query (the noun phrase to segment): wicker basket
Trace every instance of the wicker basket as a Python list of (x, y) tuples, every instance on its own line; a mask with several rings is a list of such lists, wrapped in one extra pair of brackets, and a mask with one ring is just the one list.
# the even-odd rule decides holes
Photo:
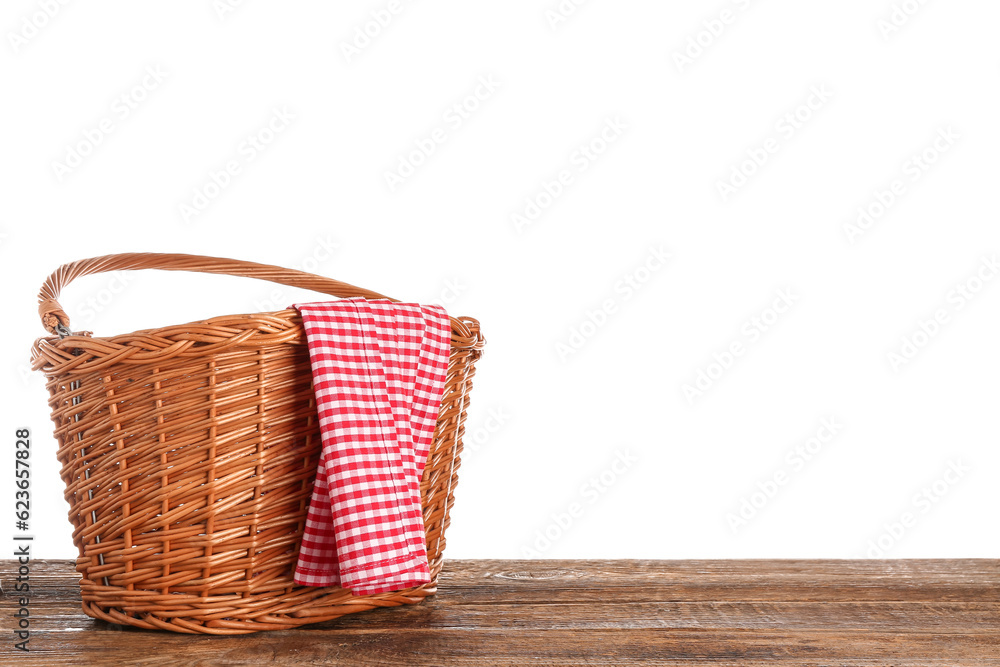
[(70, 322), (57, 300), (62, 288), (78, 276), (118, 270), (151, 269), (192, 271), (257, 278), (341, 297), (387, 298), (382, 295), (310, 273), (229, 259), (172, 254), (132, 253), (86, 259), (63, 265), (48, 278), (38, 296), (43, 326), (56, 336), (37, 339), (32, 350), (33, 367), (45, 373), (76, 547), (84, 612), (108, 622), (188, 633), (235, 634), (295, 627), (377, 607), (416, 603), (435, 592), (441, 565), (475, 363), (485, 345), (475, 318), (452, 318), (452, 347), (446, 384), (433, 443), (423, 472), (421, 494), (432, 582), (403, 591), (358, 597), (339, 587), (304, 587), (293, 584), (293, 572), (321, 449), (310, 365), (301, 318), (296, 310), (234, 315), (108, 337), (69, 331)]

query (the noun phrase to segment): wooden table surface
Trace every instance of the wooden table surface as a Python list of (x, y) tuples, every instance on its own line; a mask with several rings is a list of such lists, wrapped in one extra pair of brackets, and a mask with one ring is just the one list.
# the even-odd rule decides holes
[(281, 665), (352, 664), (375, 665), (661, 664), (676, 665), (894, 665), (1000, 665), (1000, 560), (809, 561), (803, 560), (686, 561), (617, 560), (613, 561), (544, 560), (534, 561), (460, 560), (446, 562), (437, 594), (418, 605), (376, 610), (294, 630), (225, 637), (183, 635), (126, 628), (94, 620), (80, 612), (76, 574), (70, 561), (32, 561), (29, 654), (15, 650), (12, 613), (18, 608), (12, 581), (16, 563), (0, 560), (3, 629), (0, 651), (1, 665), (138, 665)]

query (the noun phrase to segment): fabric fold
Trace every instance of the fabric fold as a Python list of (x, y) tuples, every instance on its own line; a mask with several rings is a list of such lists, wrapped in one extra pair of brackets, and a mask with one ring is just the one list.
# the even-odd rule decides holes
[(295, 583), (310, 586), (340, 586), (362, 595), (400, 590), (430, 582), (419, 484), (432, 439), (446, 381), (450, 346), (450, 322), (443, 307), (354, 298), (327, 302), (293, 304), (302, 315), (310, 357), (322, 445), (321, 454), (295, 573)]

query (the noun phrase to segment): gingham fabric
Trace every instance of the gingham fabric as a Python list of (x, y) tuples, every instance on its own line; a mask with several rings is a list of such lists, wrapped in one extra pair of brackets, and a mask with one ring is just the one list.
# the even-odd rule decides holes
[(296, 584), (311, 586), (342, 586), (358, 596), (405, 589), (430, 581), (420, 494), (420, 480), (433, 437), (447, 374), (451, 330), (448, 316), (442, 307), (354, 298), (327, 302), (295, 304), (303, 318), (312, 370), (322, 442), (322, 451), (294, 577)]

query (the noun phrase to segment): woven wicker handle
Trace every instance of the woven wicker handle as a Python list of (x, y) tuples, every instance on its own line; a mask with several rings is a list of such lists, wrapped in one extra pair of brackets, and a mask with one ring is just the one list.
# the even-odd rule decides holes
[(269, 265), (231, 259), (182, 254), (150, 253), (123, 253), (80, 260), (63, 265), (50, 275), (39, 291), (39, 313), (43, 326), (51, 333), (58, 333), (58, 325), (70, 330), (70, 320), (58, 301), (61, 290), (73, 280), (82, 276), (120, 270), (153, 269), (221, 274), (265, 280), (289, 286), (307, 289), (338, 297), (389, 298), (377, 293), (328, 278), (301, 271)]

